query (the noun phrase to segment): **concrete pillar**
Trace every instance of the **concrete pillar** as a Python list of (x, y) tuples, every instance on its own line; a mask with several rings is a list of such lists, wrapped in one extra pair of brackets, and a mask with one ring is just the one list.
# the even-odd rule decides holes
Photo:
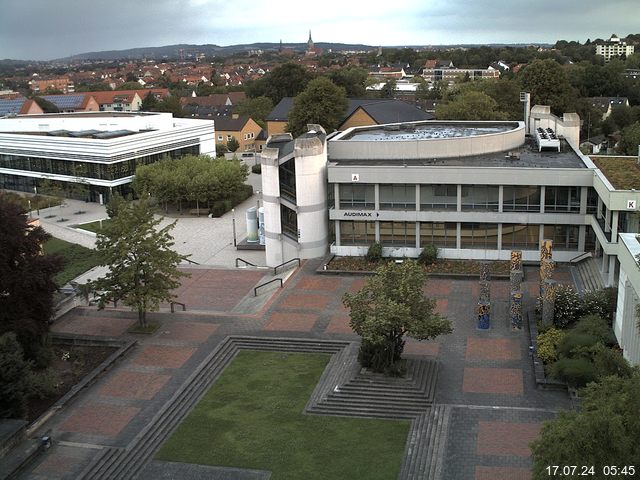
[(606, 286), (611, 287), (615, 286), (615, 280), (616, 262), (617, 258), (616, 255), (611, 255), (609, 259), (609, 266)]
[[(299, 236), (298, 240), (299, 254), (300, 258), (317, 258), (325, 255), (328, 248), (327, 182), (327, 154), (326, 143), (320, 135), (301, 137), (296, 138), (294, 142), (297, 218)], [(309, 131), (324, 133), (322, 127), (318, 125), (308, 125)], [(290, 260), (286, 257), (283, 261)]]
[(335, 231), (335, 245), (337, 246), (341, 246), (341, 230), (340, 223), (339, 219), (334, 221)]
[(545, 202), (546, 188), (543, 184), (540, 188), (540, 213), (545, 213)]
[(587, 203), (588, 191), (588, 187), (581, 187), (580, 196), (580, 214), (585, 215), (587, 212)]
[[(499, 207), (498, 212), (501, 213), (503, 212), (504, 194), (504, 187), (505, 186), (501, 185), (499, 187), (499, 199), (498, 197), (499, 202), (498, 209)], [(501, 249), (499, 248), (498, 248), (499, 250)]]
[(340, 209), (340, 184), (336, 183), (334, 185), (333, 183), (334, 195), (334, 208), (336, 209)]
[(457, 230), (456, 231), (456, 247), (457, 249), (461, 249), (461, 224), (459, 221), (456, 225)]
[(420, 222), (415, 222), (416, 238), (415, 242), (415, 246), (417, 249), (421, 248), (420, 233)]
[(462, 211), (462, 186), (463, 185), (459, 184), (457, 186), (457, 211), (460, 212)]
[(379, 221), (375, 221), (375, 240), (378, 244), (379, 243), (381, 242), (380, 235), (380, 223)]
[(498, 225), (498, 231), (497, 236), (498, 234), (497, 243), (497, 250), (500, 251), (502, 250), (502, 226), (503, 226), (500, 222)]
[(580, 251), (585, 251), (586, 233), (586, 226), (584, 225), (580, 225), (579, 228), (578, 249)]
[(619, 213), (618, 211), (614, 211), (612, 212), (611, 223), (611, 243), (615, 243), (617, 242), (618, 222)]
[(420, 211), (420, 198), (421, 200), (420, 193), (420, 186), (421, 185), (417, 184), (415, 186), (415, 200), (416, 206), (415, 210), (418, 211)]
[(375, 209), (376, 211), (380, 210), (380, 192), (379, 185), (377, 182), (374, 186), (374, 197)]
[(598, 219), (602, 218), (602, 212), (603, 202), (600, 196), (598, 196), (597, 201), (597, 205), (596, 218)]
[(261, 154), (261, 171), (262, 197), (264, 210), (265, 232), (265, 254), (266, 264), (272, 267), (283, 263), (283, 253), (280, 205), (279, 172), (279, 164), (278, 160), (279, 152), (279, 148), (265, 147)]

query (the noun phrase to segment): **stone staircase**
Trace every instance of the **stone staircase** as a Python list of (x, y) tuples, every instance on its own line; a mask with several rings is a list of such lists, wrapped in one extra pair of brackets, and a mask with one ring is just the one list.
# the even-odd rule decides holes
[(599, 270), (600, 259), (592, 258), (587, 258), (572, 266), (571, 269), (573, 278), (579, 293), (585, 293), (591, 291), (595, 291), (604, 288), (604, 282)]
[(183, 385), (126, 448), (109, 447), (102, 450), (77, 478), (89, 480), (114, 480), (135, 478), (164, 441), (218, 378), (240, 349), (309, 353), (321, 353), (334, 354), (346, 348), (350, 343), (338, 341), (318, 341), (314, 340), (247, 337), (228, 337), (211, 353), (189, 377)]
[(408, 360), (408, 371), (406, 376), (402, 378), (387, 377), (383, 375), (360, 369), (356, 363), (355, 368), (351, 365), (345, 365), (341, 372), (349, 372), (329, 381), (321, 381), (306, 408), (307, 413), (343, 416), (351, 416), (377, 418), (412, 419), (427, 411), (433, 402), (438, 370), (438, 362), (433, 360)]
[(341, 416), (404, 419), (413, 419), (404, 456), (400, 480), (440, 479), (450, 412), (450, 406), (433, 405), (439, 363), (433, 360), (408, 360), (408, 375), (403, 378), (390, 378), (360, 369), (357, 360), (357, 344), (344, 341), (237, 336), (231, 336), (218, 345), (194, 371), (184, 383), (136, 436), (126, 448), (112, 447), (103, 448), (77, 478), (85, 480), (111, 480), (132, 479), (139, 476), (160, 446), (220, 376), (240, 349), (302, 353), (320, 353), (331, 354), (331, 358), (305, 409), (306, 413)]
[(399, 480), (441, 480), (443, 471), (445, 450), (452, 408), (450, 405), (438, 405), (433, 406), (428, 412), (421, 414), (414, 419), (411, 426), (399, 477)]

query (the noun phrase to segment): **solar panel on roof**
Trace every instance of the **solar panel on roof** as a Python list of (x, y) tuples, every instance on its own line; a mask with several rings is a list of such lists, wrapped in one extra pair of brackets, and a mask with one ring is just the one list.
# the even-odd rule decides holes
[(63, 109), (70, 108), (75, 108), (79, 107), (82, 103), (84, 99), (84, 95), (70, 95), (60, 96), (54, 95), (48, 96), (46, 95), (42, 97), (48, 101), (52, 103), (58, 107)]
[(24, 99), (12, 99), (8, 100), (0, 99), (0, 116), (2, 116), (13, 113), (19, 113), (23, 105), (26, 100)]

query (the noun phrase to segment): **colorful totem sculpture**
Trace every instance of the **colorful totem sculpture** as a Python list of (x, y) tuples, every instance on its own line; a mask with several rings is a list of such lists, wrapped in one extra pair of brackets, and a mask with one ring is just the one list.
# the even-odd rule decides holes
[(490, 263), (482, 263), (480, 271), (479, 292), (479, 296), (477, 312), (477, 328), (480, 329), (485, 330), (490, 328), (490, 311), (491, 307), (490, 298)]
[(522, 264), (522, 252), (518, 250), (511, 251), (510, 272), (510, 321), (512, 329), (522, 329), (522, 301), (523, 297), (522, 290), (523, 273)]

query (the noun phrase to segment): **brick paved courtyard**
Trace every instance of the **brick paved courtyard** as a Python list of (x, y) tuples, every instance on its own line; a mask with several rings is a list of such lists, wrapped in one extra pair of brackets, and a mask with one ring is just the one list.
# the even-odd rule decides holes
[[(358, 340), (349, 327), (349, 316), (341, 301), (343, 293), (356, 291), (364, 285), (366, 277), (319, 275), (313, 272), (320, 262), (309, 261), (289, 278), (282, 290), (274, 290), (270, 300), (255, 314), (232, 314), (231, 310), (252, 293), (253, 287), (264, 278), (264, 271), (192, 269), (192, 275), (177, 291), (180, 301), (187, 303), (187, 312), (150, 314), (150, 319), (160, 322), (160, 328), (153, 335), (133, 335), (125, 332), (137, 320), (133, 313), (122, 310), (77, 309), (64, 317), (53, 326), (53, 331), (135, 339), (139, 343), (130, 354), (117, 364), (67, 408), (49, 421), (43, 428), (51, 429), (54, 437), (66, 443), (58, 445), (36, 462), (24, 477), (36, 480), (48, 478), (73, 478), (103, 446), (126, 447), (171, 397), (176, 390), (227, 335), (282, 336), (321, 339)], [(427, 341), (406, 338), (405, 354), (409, 357), (437, 358), (440, 362), (435, 402), (453, 406), (445, 450), (445, 468), (442, 478), (447, 480), (468, 479), (529, 479), (531, 464), (529, 442), (537, 436), (542, 422), (553, 417), (555, 410), (569, 407), (568, 397), (563, 392), (543, 392), (535, 388), (525, 331), (512, 332), (507, 319), (508, 281), (492, 281), (492, 324), (488, 331), (477, 330), (474, 312), (478, 289), (476, 280), (433, 278), (424, 290), (435, 301), (437, 310), (451, 320), (455, 329), (454, 334)], [(531, 299), (538, 289), (537, 278), (526, 278), (525, 289)]]

